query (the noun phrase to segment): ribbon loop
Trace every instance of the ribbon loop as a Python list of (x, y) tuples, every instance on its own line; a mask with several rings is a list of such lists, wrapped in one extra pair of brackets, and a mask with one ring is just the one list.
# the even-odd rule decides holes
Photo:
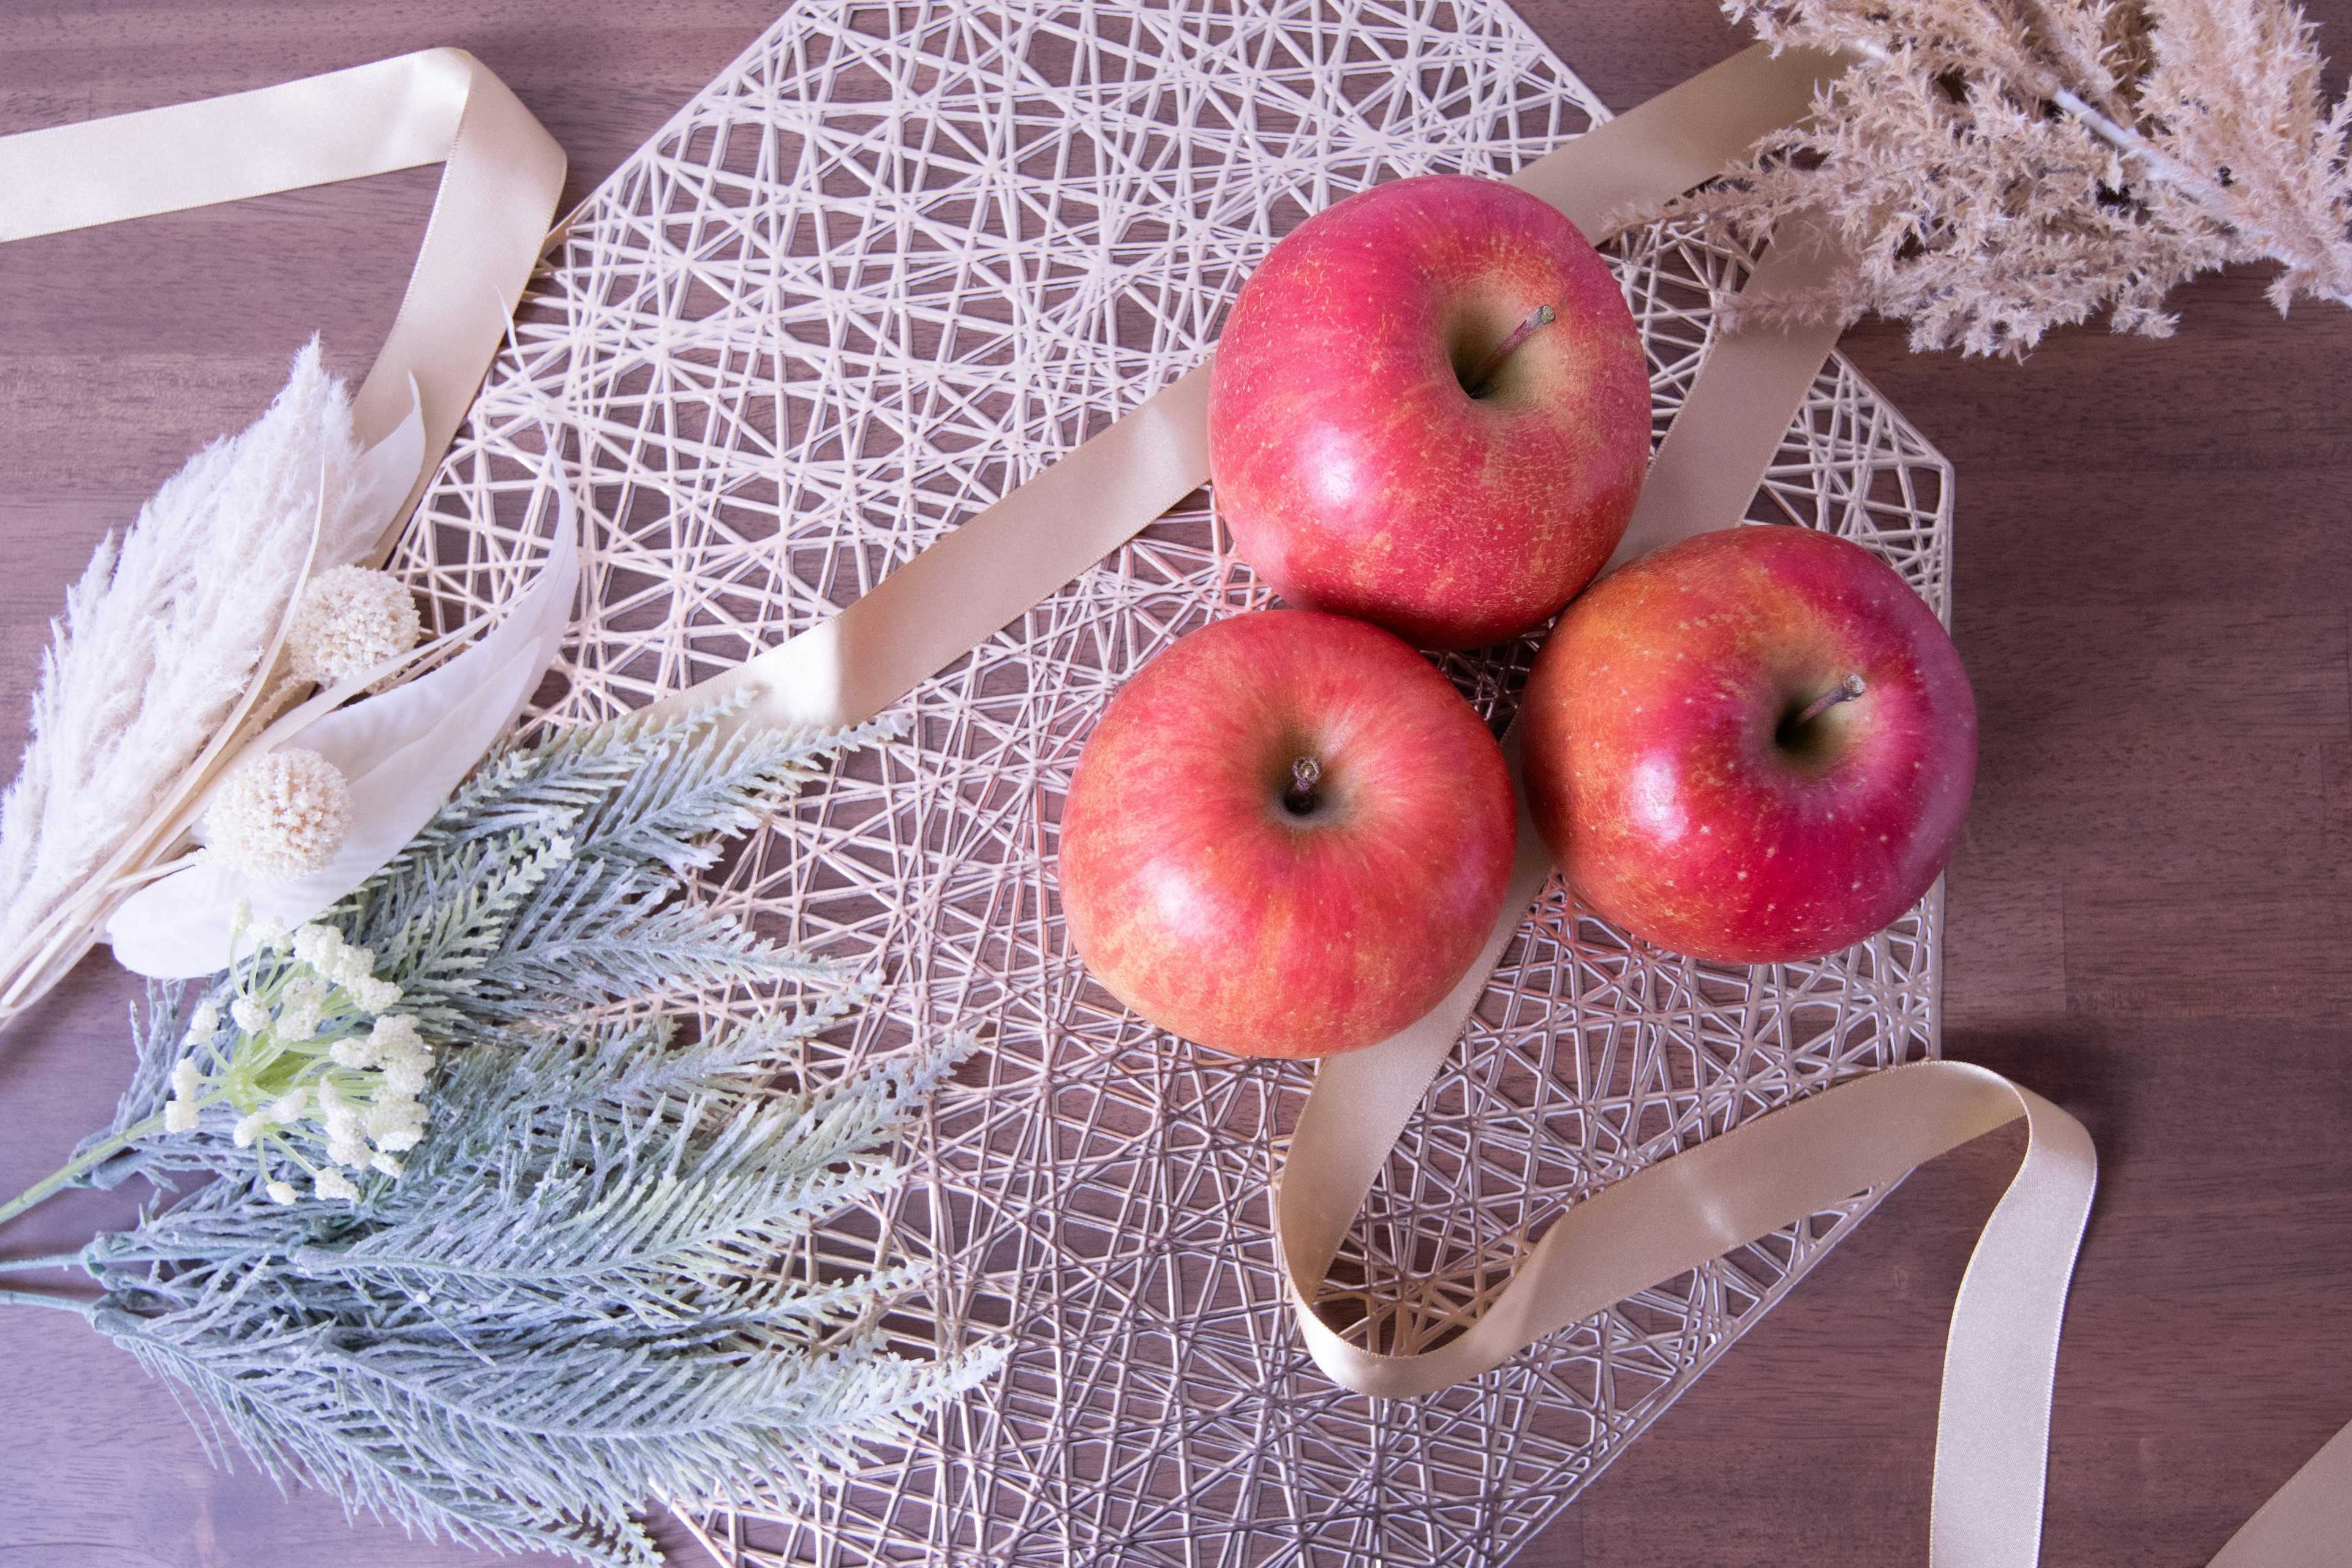
[[(425, 453), (438, 455), (454, 437), (500, 342), (545, 242), (566, 167), (561, 148), (499, 79), (463, 49), (441, 47), (234, 95), (0, 137), (0, 243), (442, 163), (446, 170), (400, 310), (375, 363), (353, 398), (354, 426), (363, 447), (394, 433), (415, 403), (423, 408)], [(367, 560), (384, 560), (422, 493), (430, 470), (417, 475)]]
[(1277, 1203), (1278, 1228), (1297, 1321), (1317, 1363), (1343, 1386), (1384, 1398), (1427, 1394), (1486, 1372), (1541, 1338), (1784, 1226), (1802, 1221), (2020, 1117), (2029, 1123), (2027, 1156), (1981, 1237), (1954, 1308), (1939, 1422), (1929, 1560), (1939, 1568), (2031, 1568), (2038, 1557), (2051, 1394), (2066, 1289), (2095, 1183), (2095, 1153), (2079, 1121), (2042, 1098), (1972, 1064), (1931, 1060), (1872, 1074), (1809, 1096), (1614, 1183), (1560, 1214), (1489, 1308), (1434, 1351), (1383, 1355), (1331, 1329), (1312, 1304), (1348, 1222), (1443, 1056), (1412, 1033), (1325, 1065), (1292, 1139)]

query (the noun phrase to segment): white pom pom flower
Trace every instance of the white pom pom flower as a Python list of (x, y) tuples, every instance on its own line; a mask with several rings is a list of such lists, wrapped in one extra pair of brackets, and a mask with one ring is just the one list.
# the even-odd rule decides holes
[(393, 983), (377, 979), (370, 975), (362, 975), (347, 983), (360, 1006), (371, 1014), (380, 1014), (399, 1002), (403, 994), (402, 988)]
[[(422, 625), (408, 588), (392, 574), (348, 564), (319, 574), (303, 588), (288, 626), (289, 671), (293, 679), (330, 686), (362, 673), (415, 647), (422, 635)], [(371, 689), (380, 690), (397, 676), (378, 680)]]
[(352, 813), (350, 791), (341, 773), (322, 755), (304, 749), (288, 748), (244, 762), (226, 781), (205, 816), (206, 837), (213, 852), (230, 868), (266, 881), (290, 881), (325, 869), (343, 843)]

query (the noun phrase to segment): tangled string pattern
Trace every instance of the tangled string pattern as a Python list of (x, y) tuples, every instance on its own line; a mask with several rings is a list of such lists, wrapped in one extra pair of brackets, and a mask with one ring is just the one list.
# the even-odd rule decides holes
[[(541, 548), (527, 520), (545, 429), (564, 429), (594, 514), (586, 614), (541, 706), (557, 722), (609, 715), (679, 689), (815, 622), (1208, 353), (1233, 292), (1274, 240), (1307, 214), (1378, 180), (1433, 171), (1507, 174), (1606, 114), (1506, 5), (1194, 2), (1153, 9), (955, 1), (796, 5), (605, 184), (572, 227), (395, 563), (453, 625), (514, 593)], [(1290, 1333), (1273, 1258), (1265, 1173), (1308, 1083), (1305, 1068), (1223, 1059), (1160, 1036), (1092, 984), (1066, 942), (1052, 876), (1060, 804), (1085, 734), (1118, 685), (1163, 646), (1207, 619), (1266, 602), (1201, 495), (917, 690), (904, 742), (855, 757), (707, 888), (790, 938), (871, 966), (885, 986), (876, 1009), (804, 1064), (815, 1076), (958, 1026), (985, 1030), (988, 1044), (940, 1103), (907, 1192), (843, 1216), (782, 1267), (824, 1270), (891, 1252), (937, 1267), (936, 1283), (886, 1326), (908, 1350), (1010, 1333), (1018, 1352), (1003, 1380), (812, 1505), (775, 1498), (704, 1511), (695, 1525), (730, 1564), (914, 1560), (1025, 1563), (1500, 1563), (1528, 1541), (1868, 1210), (1874, 1194), (1648, 1292), (1441, 1396), (1378, 1405), (1330, 1385)], [(1502, 1284), (1529, 1215), (1811, 1090), (1936, 1051), (1940, 888), (1891, 931), (1829, 961), (1749, 970), (1704, 965), (1643, 946), (1577, 909), (1556, 882), (1495, 975), (1471, 1033), (1394, 1155), (1339, 1265), (1326, 1315), (1398, 1350)], [(1816, 380), (1749, 516), (1836, 531), (1877, 549), (1948, 614), (1951, 468), (1842, 358)], [(1678, 232), (1622, 239), (1613, 258), (1651, 353), (1656, 428), (1671, 422), (1744, 258)], [(1535, 643), (1445, 661), (1482, 710), (1508, 717)]]

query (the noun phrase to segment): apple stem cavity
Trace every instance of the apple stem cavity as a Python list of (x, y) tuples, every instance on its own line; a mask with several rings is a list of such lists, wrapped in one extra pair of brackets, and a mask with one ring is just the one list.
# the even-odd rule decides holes
[(1284, 794), (1285, 807), (1295, 816), (1310, 815), (1317, 803), (1315, 791), (1322, 776), (1320, 763), (1312, 756), (1297, 758), (1293, 763), (1290, 788)]
[(1860, 697), (1867, 689), (1863, 678), (1857, 673), (1849, 673), (1838, 686), (1809, 705), (1787, 724), (1786, 730), (1790, 732), (1800, 730), (1831, 708)]
[(1468, 394), (1474, 399), (1485, 396), (1493, 378), (1508, 357), (1531, 333), (1557, 319), (1557, 310), (1548, 302), (1537, 308), (1491, 353), (1466, 383)]

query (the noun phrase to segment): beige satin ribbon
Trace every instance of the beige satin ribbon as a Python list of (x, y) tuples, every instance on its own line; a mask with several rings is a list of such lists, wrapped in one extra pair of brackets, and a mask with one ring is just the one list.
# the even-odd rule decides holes
[[(1209, 479), (1205, 416), (1209, 366), (1189, 371), (1122, 418), (901, 565), (862, 598), (819, 626), (656, 706), (656, 712), (677, 712), (750, 688), (754, 696), (736, 722), (845, 727), (871, 718), (1119, 546)], [(1840, 68), (1834, 58), (1795, 49), (1775, 58), (1760, 47), (1744, 52), (1579, 138), (1518, 172), (1510, 181), (1559, 207), (1590, 235), (1623, 209), (1664, 201), (1709, 176), (1758, 138), (1804, 115), (1817, 85)], [(1833, 331), (1751, 350), (1713, 353), (1692, 395), (1738, 401), (1779, 396), (1779, 381), (1796, 375), (1784, 411), (1819, 369)], [(1737, 502), (1744, 507), (1788, 417), (1755, 418), (1765, 441)], [(1716, 461), (1728, 484), (1746, 453)]]
[[(388, 437), (409, 413), (412, 376), (421, 400), (428, 455), (445, 450), (471, 404), (545, 243), (565, 173), (562, 149), (499, 79), (462, 49), (436, 48), (257, 90), (0, 137), (0, 242), (353, 179), (441, 161), (446, 167), (394, 326), (353, 400), (355, 428), (363, 447)], [(384, 559), (420, 497), (434, 465), (428, 462), (372, 556)]]
[(2326, 1444), (2240, 1529), (2211, 1561), (2208, 1568), (2339, 1568), (2352, 1558), (2352, 1426), (2346, 1426)]

